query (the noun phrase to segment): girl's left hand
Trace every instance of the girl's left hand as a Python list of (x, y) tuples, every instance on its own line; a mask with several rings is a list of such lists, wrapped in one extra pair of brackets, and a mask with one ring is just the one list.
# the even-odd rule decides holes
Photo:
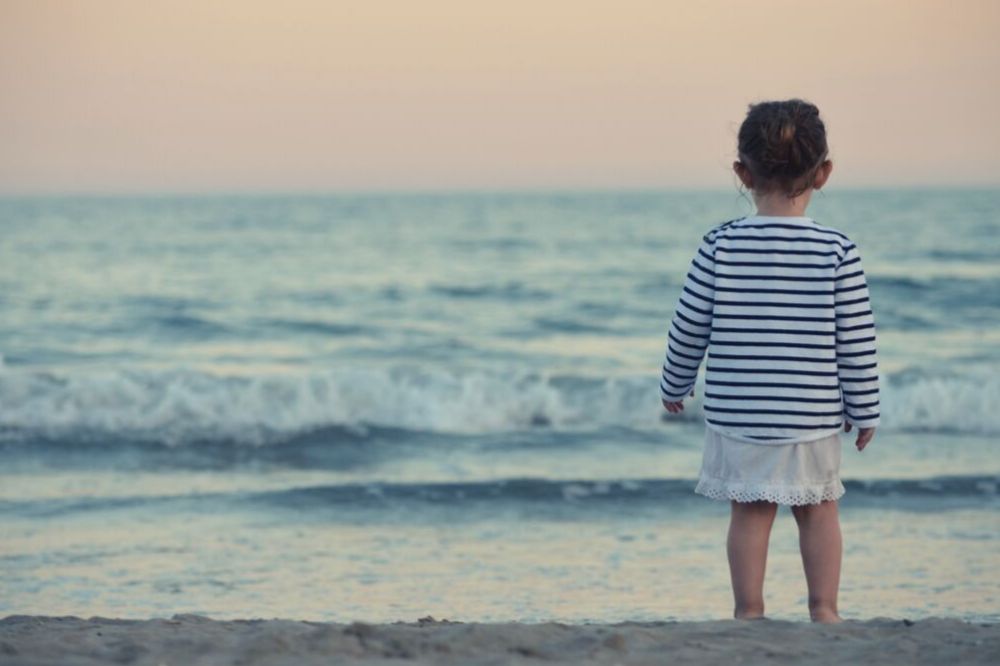
[[(663, 405), (669, 412), (674, 413), (679, 413), (683, 411), (683, 401), (670, 402), (663, 399)], [(689, 397), (694, 397), (696, 393), (692, 390)]]
[(673, 402), (669, 402), (664, 399), (663, 404), (667, 411), (674, 413), (678, 413), (683, 411), (683, 401)]

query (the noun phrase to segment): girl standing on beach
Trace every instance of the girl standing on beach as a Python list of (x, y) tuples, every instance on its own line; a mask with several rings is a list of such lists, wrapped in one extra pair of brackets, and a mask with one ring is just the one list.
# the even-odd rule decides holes
[(840, 429), (858, 428), (856, 448), (863, 451), (879, 422), (879, 394), (874, 322), (858, 248), (847, 236), (804, 215), (812, 193), (824, 186), (831, 172), (825, 129), (816, 106), (800, 99), (752, 104), (740, 128), (735, 173), (752, 194), (758, 212), (719, 224), (705, 234), (690, 267), (670, 326), (660, 385), (661, 400), (670, 413), (683, 411), (683, 399), (692, 393), (697, 373), (707, 349), (704, 402), (705, 438), (702, 464), (695, 492), (732, 504), (727, 549), (735, 602), (734, 618), (752, 619), (764, 617), (763, 585), (769, 536), (778, 505), (789, 505), (799, 527), (799, 542), (808, 588), (810, 618), (820, 622), (839, 622), (837, 602), (842, 552), (837, 500), (846, 492), (839, 476), (841, 457)]

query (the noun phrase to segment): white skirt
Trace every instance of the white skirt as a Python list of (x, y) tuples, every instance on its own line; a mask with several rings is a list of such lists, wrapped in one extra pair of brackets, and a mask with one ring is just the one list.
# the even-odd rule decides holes
[(703, 459), (695, 492), (714, 499), (747, 502), (762, 500), (785, 505), (815, 504), (825, 500), (838, 500), (846, 491), (840, 479), (841, 445), (839, 432), (821, 439), (793, 444), (758, 444), (736, 440), (706, 427)]

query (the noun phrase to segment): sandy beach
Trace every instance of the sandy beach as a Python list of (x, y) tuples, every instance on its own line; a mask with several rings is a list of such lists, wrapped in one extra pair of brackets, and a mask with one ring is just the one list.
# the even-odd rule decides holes
[(1000, 624), (974, 623), (938, 617), (917, 620), (881, 618), (830, 625), (767, 619), (758, 621), (628, 622), (611, 624), (517, 623), (468, 623), (427, 617), (411, 622), (338, 624), (275, 619), (219, 621), (196, 615), (176, 615), (169, 619), (131, 620), (13, 615), (0, 620), (0, 663), (10, 666), (52, 664), (66, 665), (117, 664), (188, 665), (229, 663), (298, 665), (338, 663), (343, 664), (525, 664), (546, 661), (580, 664), (716, 664), (725, 663), (828, 664), (993, 664), (1000, 662)]

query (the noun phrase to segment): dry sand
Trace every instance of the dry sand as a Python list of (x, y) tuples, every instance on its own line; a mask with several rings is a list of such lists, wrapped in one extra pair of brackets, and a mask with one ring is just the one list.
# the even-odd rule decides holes
[(100, 664), (142, 664), (176, 666), (219, 664), (278, 664), (285, 665), (338, 664), (447, 664), (480, 665), (525, 664), (552, 661), (576, 664), (810, 664), (885, 664), (895, 666), (915, 664), (1000, 664), (1000, 624), (971, 623), (949, 618), (931, 618), (915, 621), (880, 618), (829, 625), (775, 620), (676, 622), (630, 622), (613, 624), (511, 623), (468, 623), (424, 618), (410, 623), (371, 624), (361, 623), (341, 624), (280, 620), (217, 621), (195, 615), (176, 615), (172, 619), (124, 620), (98, 618), (10, 616), (0, 621), (0, 663), (4, 666), (54, 664), (66, 666)]

